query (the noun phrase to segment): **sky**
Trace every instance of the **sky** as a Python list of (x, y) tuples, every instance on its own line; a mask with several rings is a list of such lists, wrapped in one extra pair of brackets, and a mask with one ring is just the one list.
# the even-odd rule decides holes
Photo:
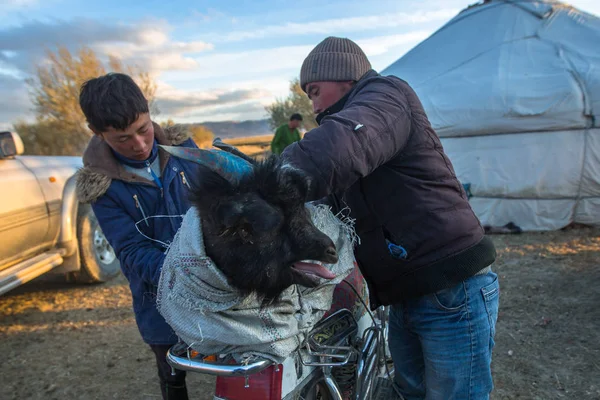
[[(375, 70), (382, 70), (429, 36), (469, 5), (478, 1), (442, 0), (383, 0), (379, 1), (349, 0), (256, 1), (208, 0), (81, 1), (69, 0), (3, 0), (0, 4), (0, 18), (3, 22), (0, 32), (0, 129), (11, 129), (13, 123), (19, 120), (32, 121), (34, 115), (25, 79), (31, 77), (36, 65), (44, 64), (45, 50), (61, 45), (75, 52), (82, 46), (89, 46), (101, 57), (116, 56), (128, 64), (134, 64), (150, 72), (157, 83), (157, 103), (161, 113), (153, 119), (160, 121), (170, 118), (180, 123), (214, 121), (259, 119), (266, 118), (265, 106), (287, 95), (290, 80), (298, 77), (302, 62), (311, 49), (327, 36), (347, 37), (358, 43), (365, 52)], [(585, 12), (600, 15), (600, 0), (574, 0), (569, 3)]]

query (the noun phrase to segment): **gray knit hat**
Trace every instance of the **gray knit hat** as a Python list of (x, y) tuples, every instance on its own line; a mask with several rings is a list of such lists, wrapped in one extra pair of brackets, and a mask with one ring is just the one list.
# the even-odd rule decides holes
[(360, 47), (350, 39), (335, 37), (327, 37), (310, 52), (302, 64), (300, 76), (300, 83), (302, 90), (306, 91), (306, 84), (319, 81), (357, 81), (367, 72), (371, 69), (371, 64)]

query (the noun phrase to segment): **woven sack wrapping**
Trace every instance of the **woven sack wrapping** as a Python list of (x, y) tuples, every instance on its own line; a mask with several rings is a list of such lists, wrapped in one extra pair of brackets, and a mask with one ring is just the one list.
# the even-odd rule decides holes
[(306, 204), (312, 220), (316, 227), (332, 239), (338, 252), (339, 262), (327, 266), (337, 277), (331, 280), (321, 279), (321, 284), (313, 289), (295, 285), (284, 290), (278, 301), (261, 308), (261, 300), (254, 293), (243, 297), (228, 282), (225, 276), (206, 254), (203, 242), (200, 217), (195, 207), (190, 208), (184, 217), (181, 227), (170, 246), (163, 265), (158, 287), (157, 302), (159, 311), (181, 339), (193, 349), (204, 355), (215, 354), (228, 354), (239, 360), (254, 356), (264, 357), (279, 363), (297, 349), (304, 340), (306, 335), (330, 308), (334, 289), (354, 268), (353, 246), (356, 238), (352, 226), (352, 221), (340, 221), (327, 206)]

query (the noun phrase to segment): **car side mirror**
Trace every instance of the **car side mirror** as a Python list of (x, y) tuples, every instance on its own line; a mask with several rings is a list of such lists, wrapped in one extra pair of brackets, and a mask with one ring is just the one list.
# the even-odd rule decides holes
[(8, 131), (0, 132), (0, 159), (8, 158), (23, 154), (24, 150), (24, 145), (21, 138), (17, 133)]

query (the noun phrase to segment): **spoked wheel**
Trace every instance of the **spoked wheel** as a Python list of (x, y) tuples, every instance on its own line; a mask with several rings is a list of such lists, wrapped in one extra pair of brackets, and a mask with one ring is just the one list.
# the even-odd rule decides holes
[(333, 397), (323, 378), (315, 382), (311, 387), (307, 389), (306, 394), (300, 399), (307, 400), (333, 400)]

